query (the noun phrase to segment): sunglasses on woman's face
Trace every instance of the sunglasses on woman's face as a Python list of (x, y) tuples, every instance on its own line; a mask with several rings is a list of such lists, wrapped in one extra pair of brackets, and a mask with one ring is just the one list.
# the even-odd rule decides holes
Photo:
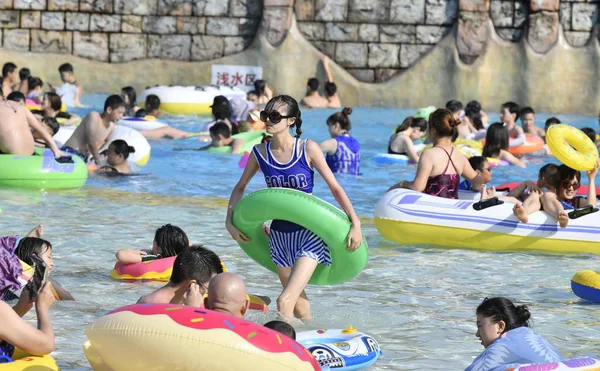
[(282, 116), (279, 112), (275, 111), (268, 112), (266, 111), (261, 111), (260, 113), (260, 117), (261, 121), (266, 122), (267, 118), (272, 124), (278, 124), (283, 119), (296, 117), (294, 116)]
[(571, 181), (563, 181), (561, 184), (563, 188), (568, 189), (571, 187), (574, 189), (572, 190), (578, 190), (580, 187), (580, 183), (577, 182), (573, 183), (569, 182)]

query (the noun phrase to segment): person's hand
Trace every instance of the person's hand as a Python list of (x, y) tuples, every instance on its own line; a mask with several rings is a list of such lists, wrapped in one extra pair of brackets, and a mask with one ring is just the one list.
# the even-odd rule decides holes
[(200, 307), (204, 299), (203, 295), (200, 291), (200, 286), (196, 282), (192, 282), (188, 287), (188, 288), (184, 294), (183, 299), (184, 297), (184, 305), (194, 307)]
[(531, 192), (535, 192), (539, 193), (541, 190), (539, 186), (533, 182), (528, 180), (524, 182), (524, 186), (526, 190), (531, 193)]
[(50, 281), (46, 281), (37, 295), (35, 302), (36, 306), (36, 310), (48, 310), (50, 306), (54, 303), (56, 299), (52, 290), (52, 285)]
[(231, 224), (227, 224), (226, 227), (232, 238), (238, 242), (241, 243), (247, 244), (251, 242), (251, 239)]
[(56, 158), (66, 157), (65, 156), (71, 157), (71, 154), (67, 154), (63, 152), (59, 149), (58, 150), (58, 147), (56, 151), (53, 151), (55, 159)]
[(354, 251), (358, 249), (362, 244), (363, 237), (362, 236), (362, 232), (360, 226), (352, 225), (347, 237), (347, 250), (350, 251)]
[(598, 172), (599, 167), (600, 163), (600, 159), (598, 159), (593, 169), (587, 172), (588, 178), (591, 179), (595, 178)]

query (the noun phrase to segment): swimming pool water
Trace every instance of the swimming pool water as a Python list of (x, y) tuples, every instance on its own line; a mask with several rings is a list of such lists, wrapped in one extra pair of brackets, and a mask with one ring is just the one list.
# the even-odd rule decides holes
[[(493, 253), (401, 245), (382, 239), (372, 221), (375, 204), (389, 186), (403, 179), (412, 179), (416, 167), (412, 165), (379, 165), (374, 162), (375, 154), (386, 151), (389, 134), (414, 110), (398, 109), (357, 108), (352, 116), (353, 130), (362, 147), (361, 176), (338, 176), (363, 222), (363, 229), (370, 246), (370, 259), (366, 269), (354, 280), (341, 286), (310, 286), (306, 292), (311, 300), (314, 319), (310, 324), (295, 323), (297, 330), (346, 327), (350, 324), (376, 338), (385, 354), (371, 370), (463, 370), (483, 349), (475, 335), (475, 308), (484, 297), (503, 295), (530, 306), (535, 330), (539, 332), (566, 356), (593, 354), (600, 349), (600, 321), (595, 306), (582, 303), (570, 290), (570, 277), (580, 269), (596, 269), (600, 260), (596, 256), (507, 253)], [(3, 234), (24, 233), (38, 223), (44, 223), (47, 239), (54, 244), (55, 278), (71, 291), (78, 300), (74, 302), (57, 302), (50, 311), (57, 338), (54, 356), (64, 370), (88, 370), (89, 366), (81, 348), (85, 327), (109, 310), (132, 303), (157, 285), (124, 283), (109, 279), (109, 271), (114, 264), (114, 254), (120, 247), (149, 248), (157, 227), (169, 223), (182, 227), (194, 243), (202, 243), (219, 253), (230, 270), (244, 277), (251, 293), (270, 296), (274, 302), (281, 289), (277, 278), (247, 257), (229, 236), (224, 227), (225, 209), (230, 192), (241, 174), (236, 157), (173, 148), (196, 148), (202, 145), (196, 139), (151, 141), (152, 151), (149, 165), (138, 169), (140, 176), (107, 179), (93, 176), (81, 190), (44, 192), (0, 190)], [(495, 168), (493, 184), (536, 178), (538, 168), (553, 159), (527, 156), (528, 168), (524, 170), (514, 167)], [(303, 111), (303, 136), (320, 141), (328, 138), (325, 120), (334, 110)], [(207, 117), (165, 117), (165, 121), (178, 128), (194, 132), (200, 130)], [(562, 121), (581, 127), (599, 128), (595, 117), (557, 115)], [(317, 175), (315, 195), (334, 202), (324, 182)], [(272, 303), (270, 313), (251, 313), (249, 319), (262, 323), (275, 318), (275, 307)], [(83, 101), (95, 109), (101, 108), (105, 95), (88, 95)], [(259, 173), (251, 183), (247, 192), (265, 187)], [(536, 122), (539, 127), (549, 115), (536, 115)], [(498, 114), (491, 110), (490, 119), (495, 120)], [(89, 108), (77, 112), (85, 115)], [(33, 312), (26, 317), (34, 320)]]

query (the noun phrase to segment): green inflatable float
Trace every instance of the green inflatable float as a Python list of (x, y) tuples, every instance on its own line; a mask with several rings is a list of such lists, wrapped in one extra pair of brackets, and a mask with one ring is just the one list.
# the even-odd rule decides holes
[[(250, 131), (237, 134), (233, 135), (231, 138), (244, 140), (246, 142), (241, 146), (240, 154), (247, 152), (251, 152), (253, 147), (257, 144), (261, 143), (263, 138), (264, 130), (260, 130), (256, 131)], [(210, 152), (217, 153), (231, 153), (232, 150), (232, 146), (224, 146), (220, 147), (211, 147), (207, 150)]]
[(342, 211), (329, 203), (303, 192), (285, 188), (269, 188), (250, 193), (237, 203), (233, 215), (233, 225), (252, 239), (250, 244), (239, 243), (244, 252), (260, 265), (276, 273), (276, 267), (270, 258), (269, 239), (264, 230), (263, 225), (265, 221), (276, 219), (289, 221), (303, 226), (316, 234), (323, 239), (329, 249), (332, 262), (331, 266), (318, 265), (309, 283), (320, 285), (327, 285), (340, 284), (356, 277), (365, 268), (368, 258), (368, 249), (366, 241), (363, 236), (363, 243), (355, 252), (347, 251), (347, 235), (350, 230), (351, 225), (346, 214)]
[(88, 176), (87, 166), (77, 155), (70, 158), (66, 157), (60, 160), (55, 159), (51, 150), (44, 148), (35, 148), (35, 154), (30, 156), (12, 155), (0, 154), (0, 187), (4, 187), (38, 189), (61, 189), (78, 188), (84, 185)]

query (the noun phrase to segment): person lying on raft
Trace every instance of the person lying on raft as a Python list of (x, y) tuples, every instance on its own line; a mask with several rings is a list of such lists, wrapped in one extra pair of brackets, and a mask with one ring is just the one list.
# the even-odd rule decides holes
[(114, 130), (114, 123), (122, 119), (125, 111), (125, 104), (122, 98), (117, 95), (111, 95), (105, 101), (103, 113), (93, 111), (86, 115), (79, 126), (77, 127), (72, 135), (63, 147), (64, 151), (80, 156), (86, 163), (91, 154), (96, 165), (99, 165), (101, 158), (98, 150), (103, 147)]
[(501, 297), (485, 298), (476, 310), (477, 330), (476, 335), (480, 340), (485, 349), (465, 371), (480, 371), (512, 369), (522, 364), (537, 363), (546, 363), (562, 361), (563, 357), (556, 349), (539, 335), (533, 332), (530, 328), (529, 319), (531, 315), (526, 305), (516, 306), (508, 299)]
[(98, 173), (119, 174), (131, 174), (131, 169), (127, 161), (130, 153), (135, 153), (135, 148), (128, 145), (126, 141), (119, 139), (111, 142), (107, 150), (107, 165), (103, 166), (98, 169)]
[(506, 161), (513, 165), (518, 166), (522, 168), (526, 168), (525, 163), (513, 155), (508, 151), (509, 145), (509, 132), (504, 123), (495, 123), (490, 125), (487, 132), (485, 144), (482, 151), (482, 156)]
[(227, 314), (239, 318), (244, 318), (245, 314), (248, 310), (250, 304), (245, 283), (239, 276), (232, 273), (222, 273), (216, 275), (210, 282), (207, 295), (204, 299), (204, 308)]
[(427, 120), (423, 118), (416, 118), (410, 116), (405, 119), (401, 125), (397, 127), (394, 133), (390, 138), (388, 145), (388, 154), (407, 155), (412, 163), (418, 163), (420, 157), (412, 141), (419, 139), (426, 134), (427, 126)]
[(389, 189), (405, 188), (439, 197), (457, 199), (460, 179), (461, 175), (472, 183), (473, 187), (480, 187), (484, 182), (480, 174), (473, 170), (466, 157), (452, 146), (452, 140), (457, 126), (461, 124), (460, 120), (455, 119), (451, 111), (444, 109), (437, 109), (430, 116), (427, 134), (429, 141), (433, 142), (433, 147), (424, 151), (419, 160), (414, 181), (402, 181)]
[[(145, 130), (138, 130), (146, 139), (151, 140), (156, 140), (165, 138), (176, 139), (182, 139), (190, 136), (191, 133), (177, 129), (168, 125), (166, 125), (155, 129)], [(138, 109), (135, 114), (135, 117), (140, 118), (149, 118), (153, 119), (155, 117), (149, 114), (145, 109)]]
[(172, 274), (168, 283), (164, 286), (147, 295), (141, 297), (137, 303), (142, 304), (150, 303), (157, 304), (182, 304), (199, 307), (203, 304), (203, 296), (208, 293), (211, 279), (217, 275), (223, 273), (223, 267), (220, 258), (212, 251), (203, 247), (202, 245), (193, 245), (182, 251), (177, 257), (174, 262)]
[(211, 144), (207, 146), (197, 149), (200, 150), (206, 150), (213, 147), (223, 147), (230, 146), (232, 149), (231, 154), (238, 154), (245, 143), (245, 141), (241, 139), (235, 139), (231, 137), (231, 131), (228, 125), (224, 122), (220, 121), (210, 127), (209, 131), (211, 139)]
[(191, 245), (187, 236), (181, 228), (167, 223), (156, 230), (153, 242), (153, 246), (151, 250), (144, 250), (122, 249), (116, 253), (116, 257), (119, 262), (125, 264), (131, 264), (143, 262), (145, 256), (150, 254), (157, 258), (165, 258), (175, 256), (186, 249)]

